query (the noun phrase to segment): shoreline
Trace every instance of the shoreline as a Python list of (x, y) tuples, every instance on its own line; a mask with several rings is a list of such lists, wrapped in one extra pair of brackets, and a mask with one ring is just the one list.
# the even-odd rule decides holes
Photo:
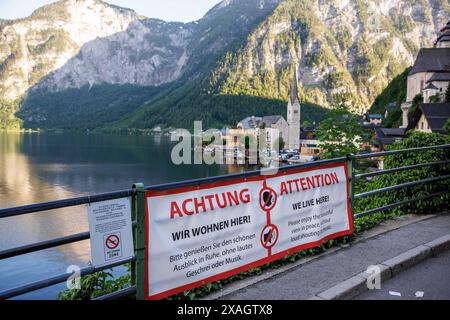
[(0, 129), (0, 133), (11, 133), (15, 134), (34, 133), (53, 133), (57, 134), (72, 133), (76, 133), (89, 135), (93, 134), (98, 135), (117, 135), (121, 136), (126, 135), (162, 135), (168, 134), (173, 129), (171, 128), (160, 131), (162, 132), (153, 131), (153, 129), (134, 129), (112, 130), (106, 130), (96, 129), (92, 130), (86, 129), (75, 130), (69, 129), (33, 129)]

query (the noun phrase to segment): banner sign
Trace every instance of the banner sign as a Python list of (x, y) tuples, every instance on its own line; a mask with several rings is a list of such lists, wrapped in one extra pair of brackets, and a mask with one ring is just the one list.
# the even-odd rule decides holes
[(242, 178), (161, 191), (147, 191), (146, 196), (147, 221), (146, 244), (146, 299), (160, 299), (208, 283), (219, 280), (275, 260), (292, 253), (319, 245), (330, 239), (352, 234), (353, 228), (349, 197), (349, 188), (346, 162), (308, 168), (280, 171), (277, 175)]

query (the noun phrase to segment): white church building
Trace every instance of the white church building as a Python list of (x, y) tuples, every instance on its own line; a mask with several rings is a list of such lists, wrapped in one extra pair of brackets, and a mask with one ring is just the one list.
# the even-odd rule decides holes
[(239, 139), (240, 136), (258, 136), (261, 129), (266, 129), (266, 134), (267, 144), (271, 146), (272, 149), (276, 149), (275, 145), (279, 137), (285, 142), (284, 148), (288, 149), (299, 150), (300, 148), (300, 125), (301, 107), (298, 96), (297, 76), (297, 72), (296, 70), (291, 84), (290, 93), (287, 106), (287, 120), (281, 115), (271, 115), (262, 117), (254, 116), (250, 116), (243, 119), (236, 125), (236, 129), (228, 129), (224, 138), (228, 140), (226, 144), (237, 147), (242, 139)]
[(446, 106), (443, 104), (446, 90), (450, 83), (450, 20), (441, 30), (441, 32), (432, 48), (421, 48), (414, 63), (411, 70), (408, 75), (407, 82), (407, 88), (406, 101), (400, 105), (403, 113), (402, 124), (402, 128), (409, 128), (408, 120), (408, 114), (414, 98), (418, 95), (422, 95), (424, 104), (441, 103), (441, 106)]

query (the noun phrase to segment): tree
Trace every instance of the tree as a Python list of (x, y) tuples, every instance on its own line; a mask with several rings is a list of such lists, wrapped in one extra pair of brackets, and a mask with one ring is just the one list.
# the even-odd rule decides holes
[(423, 98), (422, 94), (418, 94), (413, 98), (411, 106), (408, 112), (408, 122), (409, 124), (412, 120), (412, 116), (413, 117), (416, 111), (423, 102), (424, 101)]
[(328, 117), (320, 123), (316, 131), (316, 135), (321, 144), (321, 152), (319, 157), (322, 159), (326, 159), (344, 156), (350, 153), (357, 153), (364, 134), (364, 132), (359, 122), (360, 118), (356, 115), (350, 113), (344, 103), (338, 103), (329, 113)]

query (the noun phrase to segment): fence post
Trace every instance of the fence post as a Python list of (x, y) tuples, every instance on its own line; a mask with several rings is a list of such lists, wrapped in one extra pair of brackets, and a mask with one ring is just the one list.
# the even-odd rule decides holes
[(143, 183), (135, 183), (132, 188), (135, 190), (133, 197), (133, 220), (136, 221), (136, 226), (134, 229), (134, 241), (136, 261), (133, 263), (131, 273), (132, 284), (136, 284), (136, 300), (144, 300), (145, 272), (145, 214), (146, 216), (145, 207), (145, 189)]
[(350, 203), (352, 215), (354, 215), (354, 192), (355, 192), (354, 188), (355, 176), (354, 169), (355, 159), (354, 154), (349, 153), (346, 157), (347, 157), (347, 164), (349, 181), (350, 193)]

